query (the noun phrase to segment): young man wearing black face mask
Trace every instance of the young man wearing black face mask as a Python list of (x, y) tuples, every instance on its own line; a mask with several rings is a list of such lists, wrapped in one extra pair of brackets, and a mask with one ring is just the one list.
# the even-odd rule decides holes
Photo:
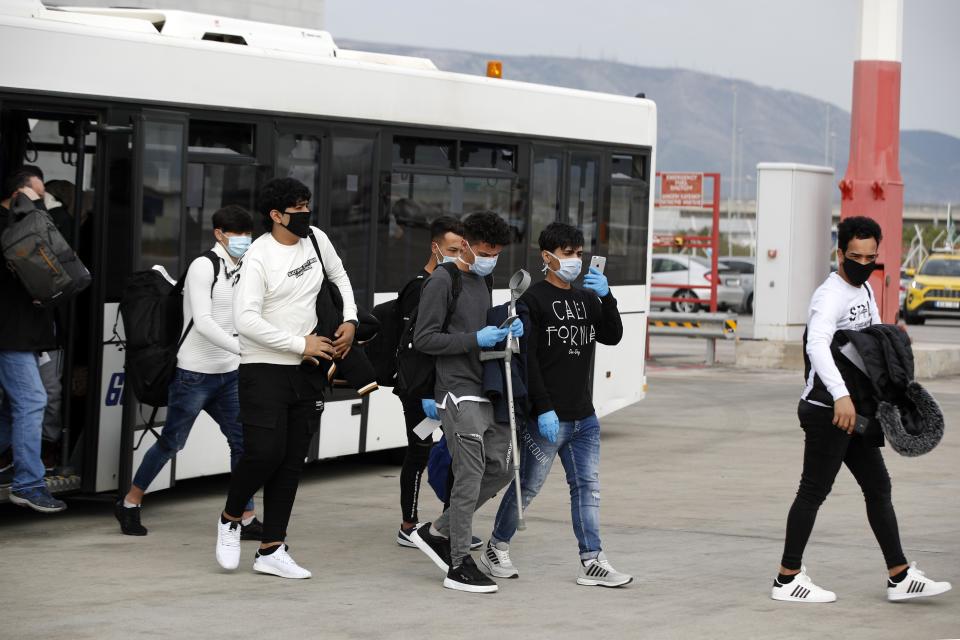
[(771, 593), (772, 599), (793, 602), (834, 602), (836, 594), (813, 584), (802, 565), (802, 555), (813, 528), (818, 509), (829, 493), (841, 466), (846, 464), (863, 491), (870, 525), (882, 551), (888, 568), (887, 597), (892, 601), (937, 595), (951, 589), (950, 583), (930, 580), (904, 557), (891, 496), (891, 483), (880, 450), (883, 441), (854, 433), (857, 411), (830, 349), (834, 334), (840, 330), (860, 330), (881, 321), (873, 292), (867, 280), (874, 269), (882, 234), (879, 225), (871, 218), (859, 216), (845, 219), (838, 226), (838, 267), (816, 291), (811, 299), (807, 327), (806, 352), (810, 361), (809, 377), (798, 407), (798, 416), (805, 435), (803, 470), (798, 492), (788, 515), (783, 556)]
[[(261, 189), (258, 205), (268, 233), (258, 237), (246, 252), (235, 291), (234, 320), (240, 343), (239, 387), (240, 420), (243, 425), (244, 453), (233, 471), (226, 505), (218, 523), (217, 560), (224, 569), (236, 569), (240, 556), (240, 520), (249, 498), (263, 486), (263, 538), (252, 568), (256, 571), (288, 578), (310, 578), (312, 573), (298, 565), (289, 555), (284, 540), (309, 442), (318, 428), (323, 405), (321, 383), (298, 367), (305, 355), (329, 360), (346, 355), (352, 345), (358, 316), (351, 285), (341, 260), (324, 232), (310, 225), (309, 188), (293, 178), (269, 180)], [(342, 293), (344, 323), (338, 328), (334, 340), (311, 334), (317, 324), (316, 301), (325, 273)], [(323, 268), (310, 237), (311, 231), (316, 238), (323, 261)]]

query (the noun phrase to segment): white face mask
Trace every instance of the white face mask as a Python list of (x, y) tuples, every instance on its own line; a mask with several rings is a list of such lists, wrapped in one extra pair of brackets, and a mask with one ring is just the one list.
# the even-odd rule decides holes
[(565, 282), (571, 283), (579, 277), (582, 269), (582, 258), (572, 258), (562, 259), (551, 252), (547, 251), (548, 254), (559, 262), (559, 269), (555, 270), (551, 269), (548, 263), (544, 263), (544, 271), (548, 270), (552, 272)]
[[(466, 245), (474, 257), (474, 262), (468, 266), (470, 271), (482, 277), (485, 277), (491, 274), (495, 269), (499, 256), (489, 257), (482, 257), (477, 255), (469, 244)], [(465, 263), (465, 261), (458, 257), (457, 259)]]
[(444, 255), (440, 249), (439, 245), (434, 242), (435, 252), (434, 254), (438, 265), (439, 264), (451, 263), (457, 261), (457, 257)]

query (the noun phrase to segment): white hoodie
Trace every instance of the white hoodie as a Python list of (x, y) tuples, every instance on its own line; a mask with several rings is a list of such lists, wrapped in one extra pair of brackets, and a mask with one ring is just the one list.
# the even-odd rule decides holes
[[(870, 283), (857, 288), (847, 282), (835, 271), (817, 289), (811, 299), (808, 316), (806, 352), (810, 360), (811, 368), (805, 389), (801, 397), (805, 400), (812, 389), (815, 375), (819, 377), (834, 400), (847, 396), (849, 392), (831, 354), (830, 345), (836, 332), (840, 330), (861, 330), (873, 324), (880, 324), (881, 320)], [(814, 404), (823, 404), (815, 401), (808, 400)]]
[[(312, 332), (317, 325), (316, 300), (324, 275), (309, 235), (293, 245), (283, 245), (267, 232), (256, 239), (245, 254), (234, 294), (234, 321), (239, 336), (241, 364), (256, 363), (298, 365), (305, 348), (305, 336)], [(357, 319), (357, 310), (351, 284), (342, 262), (325, 233), (314, 227), (310, 227), (317, 238), (327, 275), (338, 287), (343, 297), (345, 321)]]

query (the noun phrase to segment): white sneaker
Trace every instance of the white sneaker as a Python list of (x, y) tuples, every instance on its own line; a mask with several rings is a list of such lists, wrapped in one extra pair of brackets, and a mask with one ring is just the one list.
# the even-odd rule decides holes
[(887, 597), (889, 601), (900, 601), (918, 598), (935, 596), (951, 590), (952, 586), (950, 582), (937, 582), (927, 578), (923, 572), (916, 568), (916, 563), (912, 562), (907, 571), (907, 575), (901, 582), (894, 584), (888, 580)]
[(802, 566), (799, 572), (790, 583), (782, 584), (775, 578), (771, 594), (772, 599), (781, 601), (794, 602), (827, 603), (835, 602), (837, 598), (835, 593), (824, 589), (814, 584), (806, 573), (806, 568)]
[(293, 579), (304, 579), (311, 578), (312, 574), (310, 571), (299, 566), (287, 552), (288, 547), (284, 543), (271, 554), (267, 555), (261, 555), (258, 551), (252, 570), (262, 573)]
[(579, 574), (576, 580), (577, 584), (587, 586), (619, 587), (634, 581), (631, 575), (620, 573), (613, 568), (607, 559), (604, 552), (600, 552), (597, 558), (585, 562), (581, 561)]
[(494, 544), (492, 540), (487, 543), (486, 547), (479, 557), (481, 563), (486, 569), (491, 576), (502, 578), (517, 578), (519, 574), (512, 562), (509, 553), (509, 544), (502, 542)]
[(241, 524), (239, 521), (224, 523), (218, 517), (218, 534), (216, 548), (216, 557), (217, 561), (222, 568), (229, 570), (234, 570), (238, 567), (241, 553), (240, 541), (241, 539)]

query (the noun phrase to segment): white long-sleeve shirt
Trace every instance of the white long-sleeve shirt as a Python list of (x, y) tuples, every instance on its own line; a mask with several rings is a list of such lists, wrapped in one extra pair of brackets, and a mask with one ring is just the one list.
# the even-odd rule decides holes
[(233, 282), (238, 267), (223, 247), (218, 242), (212, 249), (220, 263), (219, 274), (214, 284), (214, 267), (208, 257), (200, 256), (192, 262), (186, 275), (183, 306), (184, 328), (193, 320), (193, 325), (178, 353), (176, 366), (186, 370), (209, 374), (226, 373), (237, 369), (240, 362), (240, 346), (234, 327), (233, 300)]
[[(241, 363), (262, 363), (288, 365), (298, 365), (305, 348), (305, 337), (317, 327), (316, 299), (323, 280), (323, 272), (310, 238), (301, 239), (294, 245), (281, 244), (268, 233), (256, 239), (245, 254), (234, 294), (234, 321), (240, 340)], [(338, 287), (342, 295), (344, 320), (357, 320), (357, 310), (351, 284), (342, 262), (325, 233), (314, 227), (310, 227), (316, 236), (327, 275)]]
[(806, 352), (810, 360), (811, 368), (802, 397), (805, 401), (814, 385), (814, 376), (818, 376), (834, 400), (847, 396), (849, 392), (829, 350), (835, 333), (840, 330), (861, 330), (873, 324), (882, 323), (870, 283), (866, 283), (861, 287), (856, 287), (846, 282), (838, 273), (834, 272), (817, 289), (811, 299), (808, 315)]

